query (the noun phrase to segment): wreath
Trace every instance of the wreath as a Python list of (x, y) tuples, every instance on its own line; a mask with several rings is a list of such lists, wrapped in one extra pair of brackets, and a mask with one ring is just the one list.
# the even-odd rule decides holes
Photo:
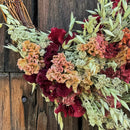
[[(5, 24), (8, 28), (8, 33), (13, 42), (13, 43), (4, 47), (14, 51), (21, 55), (17, 62), (17, 67), (26, 73), (23, 76), (32, 86), (33, 91), (37, 87), (41, 87), (42, 95), (45, 98), (46, 102), (53, 102), (55, 106), (54, 112), (60, 126), (61, 130), (63, 129), (62, 112), (65, 116), (80, 117), (84, 116), (85, 119), (89, 119), (90, 126), (98, 125), (99, 130), (112, 129), (114, 128), (118, 130), (130, 130), (130, 120), (122, 109), (130, 110), (129, 106), (126, 104), (130, 102), (130, 29), (130, 9), (129, 0), (98, 0), (97, 9), (93, 10), (87, 10), (90, 14), (87, 18), (82, 21), (77, 21), (72, 12), (71, 14), (70, 23), (68, 31), (54, 27), (49, 33), (42, 32), (37, 30), (32, 23), (25, 7), (22, 1), (14, 0), (13, 2), (9, 0), (3, 0), (0, 5), (1, 10), (5, 19), (6, 23), (1, 23), (0, 27)], [(75, 23), (81, 25), (81, 29), (77, 30), (73, 29)]]

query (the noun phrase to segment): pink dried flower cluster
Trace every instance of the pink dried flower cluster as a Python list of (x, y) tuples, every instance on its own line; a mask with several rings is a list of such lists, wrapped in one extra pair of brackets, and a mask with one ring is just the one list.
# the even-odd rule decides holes
[(85, 44), (79, 44), (78, 46), (78, 50), (83, 51), (87, 51), (90, 55), (94, 56), (98, 56), (102, 58), (104, 58), (104, 54), (106, 50), (106, 47), (108, 44), (107, 40), (106, 42), (104, 36), (103, 35), (99, 35), (99, 33), (96, 37), (92, 38), (91, 38), (88, 40), (90, 41)]
[(59, 83), (66, 83), (66, 85), (69, 89), (72, 85), (73, 87), (73, 89), (76, 93), (78, 85), (80, 82), (80, 77), (79, 79), (78, 74), (75, 70), (74, 72), (74, 65), (70, 62), (66, 61), (66, 57), (65, 57), (64, 53), (58, 53), (58, 55), (54, 55), (53, 58), (52, 62), (53, 64), (49, 70), (48, 70), (46, 75), (49, 80), (51, 81), (55, 81), (55, 80)]

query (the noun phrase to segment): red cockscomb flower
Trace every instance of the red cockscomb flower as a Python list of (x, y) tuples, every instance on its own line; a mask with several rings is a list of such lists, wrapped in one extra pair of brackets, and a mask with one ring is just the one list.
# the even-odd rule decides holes
[(56, 44), (60, 45), (61, 44), (64, 42), (64, 37), (66, 33), (67, 32), (63, 29), (53, 28), (51, 28), (51, 32), (48, 37), (48, 38)]
[(130, 63), (129, 63), (122, 65), (120, 68), (119, 67), (115, 73), (114, 70), (111, 68), (113, 67), (108, 68), (105, 70), (101, 70), (100, 73), (103, 74), (104, 74), (108, 77), (113, 79), (113, 78), (117, 77), (122, 80), (126, 82), (126, 83), (130, 83)]
[(120, 45), (117, 43), (110, 43), (106, 48), (106, 52), (104, 53), (104, 57), (108, 59), (112, 58), (116, 56), (120, 50), (118, 47)]
[(67, 115), (74, 117), (81, 117), (85, 112), (86, 111), (85, 108), (82, 107), (82, 103), (80, 99), (77, 97), (75, 97), (75, 100), (73, 104), (69, 106), (66, 105), (62, 103), (61, 102), (57, 108), (56, 107), (55, 113), (59, 114), (57, 113), (62, 112), (63, 112), (65, 117), (67, 117)]
[(116, 77), (117, 77), (126, 82), (126, 83), (130, 83), (130, 63), (123, 65), (116, 71)]
[(24, 74), (23, 76), (25, 80), (31, 83), (36, 83), (36, 80), (37, 74), (28, 75)]
[(59, 46), (58, 45), (54, 43), (50, 43), (50, 45), (46, 48), (46, 52), (44, 56), (44, 61), (46, 69), (47, 69), (52, 65), (51, 61), (53, 57), (53, 55), (56, 55), (59, 49)]
[(116, 72), (114, 72), (114, 71), (111, 66), (110, 68), (108, 68), (105, 70), (101, 70), (100, 72), (101, 74), (105, 74), (107, 77), (112, 78), (112, 79), (116, 77)]
[[(42, 69), (42, 71), (41, 69), (37, 75), (36, 80), (36, 82), (40, 85), (42, 85), (45, 84), (46, 82), (52, 82), (48, 80), (46, 76), (47, 69)], [(51, 83), (49, 83), (49, 84), (50, 84)]]
[(56, 91), (57, 95), (60, 97), (67, 97), (70, 93), (71, 91), (72, 93), (72, 86), (71, 88), (67, 88), (65, 84), (63, 84), (57, 83), (56, 85), (55, 83)]
[(53, 28), (52, 27), (51, 32), (48, 37), (48, 38), (56, 44), (58, 45), (62, 45), (64, 41), (66, 41), (66, 45), (69, 40), (74, 38), (75, 37), (75, 33), (74, 32), (72, 37), (69, 35), (65, 37), (66, 33), (67, 32), (63, 29)]
[(54, 99), (56, 99), (58, 97), (65, 97), (69, 95), (72, 91), (72, 88), (67, 88), (65, 84), (55, 83), (52, 82), (47, 79), (46, 75), (47, 69), (43, 68), (45, 69), (40, 70), (36, 78), (36, 82), (39, 84), (41, 89), (42, 89), (43, 93), (45, 96), (49, 97), (49, 98), (53, 103)]

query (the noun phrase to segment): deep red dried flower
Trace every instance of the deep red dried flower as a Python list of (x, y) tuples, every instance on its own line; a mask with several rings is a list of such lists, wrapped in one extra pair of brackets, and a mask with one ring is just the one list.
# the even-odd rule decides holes
[(53, 28), (52, 27), (51, 32), (48, 37), (48, 38), (56, 44), (58, 45), (62, 45), (64, 41), (66, 41), (66, 45), (69, 40), (74, 38), (75, 37), (75, 33), (74, 32), (72, 37), (69, 35), (65, 37), (66, 33), (67, 32), (63, 29)]
[(112, 78), (112, 79), (116, 77), (116, 71), (115, 73), (113, 69), (112, 68), (112, 67), (108, 68), (104, 70), (101, 70), (100, 72), (101, 74), (105, 74), (107, 77)]
[(116, 72), (116, 77), (117, 77), (126, 82), (126, 83), (130, 83), (130, 63), (126, 64), (125, 64), (120, 67)]
[(50, 68), (51, 64), (52, 65), (51, 61), (53, 57), (53, 55), (56, 55), (59, 49), (59, 46), (58, 45), (54, 43), (50, 43), (50, 45), (46, 48), (46, 52), (44, 56), (44, 61), (46, 69)]
[[(58, 114), (59, 112), (63, 112), (64, 113), (64, 117), (67, 117), (68, 111), (67, 106), (62, 104), (61, 102), (58, 107), (55, 109), (55, 113)], [(72, 110), (71, 112), (73, 113)]]
[(52, 82), (47, 79), (46, 75), (47, 69), (43, 68), (45, 69), (40, 70), (36, 78), (36, 82), (40, 85), (40, 87), (42, 90), (44, 95), (48, 97), (49, 97), (50, 101), (52, 101), (53, 103), (54, 99), (56, 99), (58, 97), (65, 97), (69, 95), (72, 91), (72, 88), (67, 88), (65, 84), (55, 83)]
[(106, 48), (106, 52), (104, 53), (104, 57), (108, 59), (112, 58), (116, 56), (120, 50), (118, 47), (120, 45), (117, 43), (110, 43)]
[[(55, 55), (59, 49), (59, 46), (58, 45), (54, 43), (50, 43), (50, 44), (51, 45), (47, 46), (46, 51), (51, 55)], [(46, 54), (45, 53), (45, 55), (46, 55)]]
[(56, 44), (59, 44), (57, 45), (63, 44), (64, 40), (64, 35), (65, 37), (66, 31), (64, 29), (52, 28), (51, 27), (51, 32), (48, 37), (48, 38)]
[(45, 81), (49, 82), (48, 81), (47, 77), (46, 79), (46, 74), (47, 70), (46, 69), (42, 69), (42, 71), (41, 69), (37, 75), (36, 80), (36, 82), (40, 85), (42, 85), (46, 83)]
[(65, 84), (62, 84), (58, 83), (56, 84), (55, 84), (57, 96), (62, 97), (67, 97), (72, 91), (72, 86), (71, 88), (67, 88)]
[(120, 68), (119, 67), (115, 73), (114, 70), (111, 68), (113, 67), (108, 68), (105, 70), (101, 70), (100, 73), (103, 74), (104, 74), (108, 77), (113, 79), (113, 78), (117, 77), (122, 80), (126, 82), (126, 83), (130, 83), (130, 63), (129, 63), (122, 65)]
[(59, 106), (56, 108), (55, 113), (59, 114), (57, 113), (62, 112), (63, 112), (65, 117), (67, 117), (67, 115), (74, 117), (81, 117), (85, 112), (86, 111), (85, 108), (82, 107), (82, 103), (80, 99), (77, 97), (75, 97), (75, 99), (74, 104), (73, 104), (69, 106), (64, 105), (66, 104), (60, 103)]
[(25, 80), (31, 83), (36, 83), (36, 80), (37, 74), (28, 75), (24, 74), (23, 76)]

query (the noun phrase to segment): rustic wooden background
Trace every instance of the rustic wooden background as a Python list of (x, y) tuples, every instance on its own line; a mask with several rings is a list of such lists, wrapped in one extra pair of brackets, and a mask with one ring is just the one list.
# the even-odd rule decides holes
[[(59, 127), (55, 119), (53, 112), (53, 104), (49, 103), (45, 103), (44, 99), (41, 97), (39, 88), (31, 95), (31, 86), (27, 84), (27, 82), (23, 79), (22, 74), (18, 69), (16, 65), (16, 62), (19, 57), (19, 55), (7, 49), (2, 47), (10, 42), (9, 37), (7, 34), (6, 27), (2, 27), (0, 30), (0, 130), (59, 130)], [(67, 30), (69, 24), (71, 10), (74, 14), (78, 20), (82, 20), (87, 17), (88, 13), (84, 10), (88, 9), (92, 9), (96, 7), (97, 0), (23, 0), (25, 4), (33, 22), (36, 27), (40, 30), (46, 31), (51, 29), (51, 27), (63, 28)], [(89, 126), (88, 122), (81, 118), (74, 118), (68, 117), (63, 119), (64, 121), (64, 130), (97, 130)], [(4, 21), (0, 13), (0, 22)]]

